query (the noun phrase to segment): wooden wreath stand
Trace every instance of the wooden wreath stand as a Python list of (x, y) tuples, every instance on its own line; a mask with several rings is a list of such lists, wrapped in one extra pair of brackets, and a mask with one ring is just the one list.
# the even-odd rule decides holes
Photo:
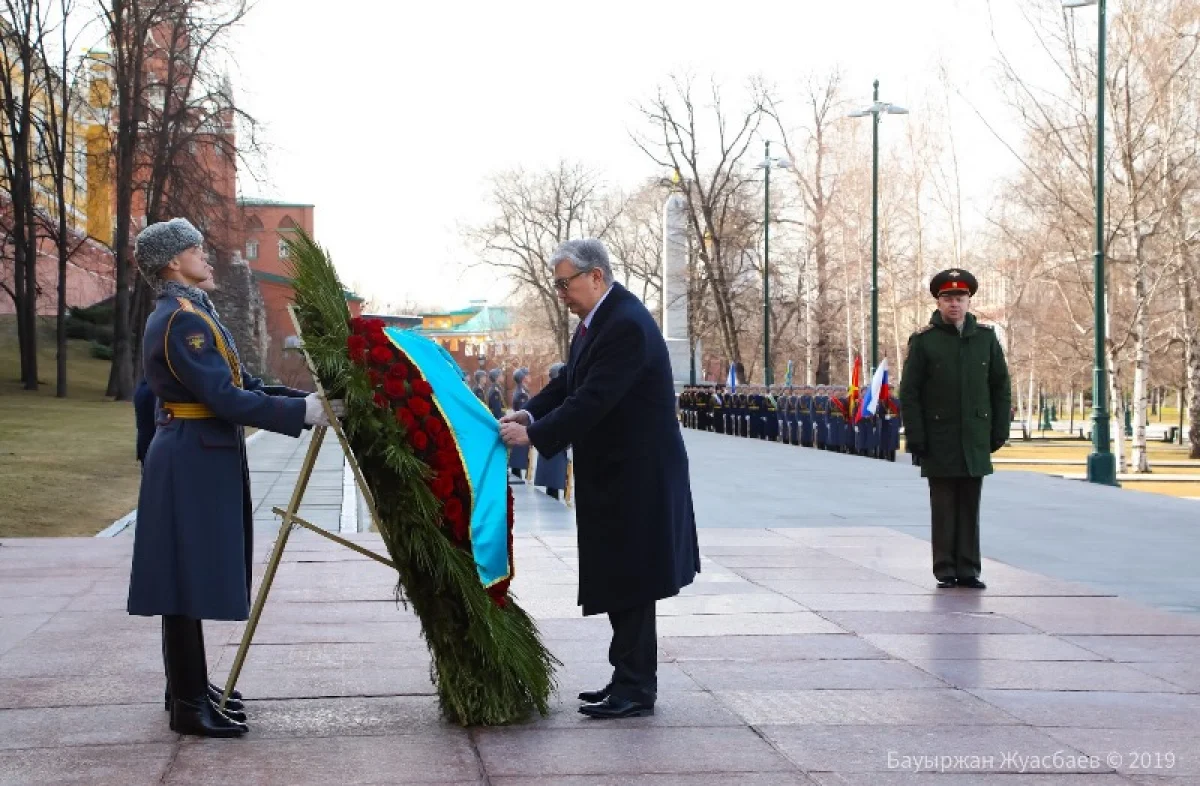
[[(273, 512), (282, 517), (282, 523), (244, 631), (221, 701), (222, 709), (235, 688), (273, 581), (292, 530), (297, 527), (302, 527), (396, 570), (393, 561), (313, 524), (301, 518), (297, 515), (320, 449), (327, 432), (332, 430), (337, 437), (345, 457), (351, 468), (358, 488), (366, 502), (373, 523), (378, 530), (378, 518), (373, 498), (339, 421), (332, 411), (311, 358), (301, 343), (301, 348), (307, 367), (331, 426), (313, 426), (311, 440), (287, 508), (272, 507)], [(293, 306), (289, 306), (289, 311), (297, 336), (301, 336), (301, 329)]]

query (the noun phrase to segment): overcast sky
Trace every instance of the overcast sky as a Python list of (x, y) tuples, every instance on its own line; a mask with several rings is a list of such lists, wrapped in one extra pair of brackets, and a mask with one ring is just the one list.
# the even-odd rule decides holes
[[(371, 296), (446, 308), (504, 294), (492, 275), (466, 269), (473, 258), (459, 231), (482, 218), (487, 175), (516, 165), (536, 170), (564, 158), (583, 161), (620, 186), (658, 173), (628, 137), (639, 125), (634, 103), (651, 95), (669, 74), (690, 71), (702, 79), (714, 75), (733, 90), (756, 74), (786, 89), (808, 74), (841, 67), (849, 91), (868, 104), (872, 78), (881, 78), (883, 99), (912, 107), (937, 88), (936, 65), (945, 61), (960, 88), (987, 103), (994, 55), (987, 0), (872, 0), (764, 2), (515, 2), (396, 3), (390, 0), (259, 0), (236, 39), (235, 90), (246, 109), (264, 123), (270, 151), (266, 184), (242, 178), (242, 195), (315, 203), (316, 237), (329, 248), (344, 278)], [(960, 106), (955, 121), (969, 192), (978, 195), (1013, 165), (965, 107)], [(1009, 0), (995, 8), (1001, 30), (1021, 34)]]

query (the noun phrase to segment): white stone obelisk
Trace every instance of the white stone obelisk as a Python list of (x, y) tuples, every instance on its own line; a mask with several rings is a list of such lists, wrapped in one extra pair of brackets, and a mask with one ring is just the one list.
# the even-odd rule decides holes
[(674, 380), (677, 390), (690, 383), (690, 342), (688, 318), (688, 257), (687, 250), (686, 201), (681, 194), (672, 193), (665, 202), (663, 216), (663, 242), (662, 331), (668, 347)]

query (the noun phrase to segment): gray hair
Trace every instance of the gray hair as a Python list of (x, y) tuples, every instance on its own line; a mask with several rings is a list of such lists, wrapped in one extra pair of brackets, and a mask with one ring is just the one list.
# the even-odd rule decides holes
[(563, 261), (568, 261), (578, 272), (588, 272), (597, 268), (602, 271), (604, 283), (609, 284), (613, 283), (613, 275), (608, 251), (602, 242), (596, 239), (584, 239), (568, 240), (559, 245), (552, 255), (549, 263), (552, 268)]

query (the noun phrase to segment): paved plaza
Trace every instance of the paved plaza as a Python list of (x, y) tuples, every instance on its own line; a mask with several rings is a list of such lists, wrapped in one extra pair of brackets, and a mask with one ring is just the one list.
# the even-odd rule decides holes
[[(528, 487), (517, 487), (516, 593), (563, 664), (553, 713), (517, 727), (463, 730), (440, 721), (417, 618), (394, 601), (395, 576), (389, 569), (306, 532), (293, 535), (239, 686), (247, 695), (252, 731), (244, 740), (183, 739), (167, 730), (157, 620), (128, 617), (124, 611), (132, 538), (129, 530), (108, 538), (3, 541), (0, 545), (0, 784), (270, 784), (347, 783), (766, 785), (902, 784), (1029, 786), (1200, 783), (1200, 630), (1196, 503), (1018, 472), (990, 478), (984, 492), (985, 592), (935, 590), (930, 572), (925, 487), (911, 466), (688, 432), (704, 572), (680, 597), (659, 603), (659, 699), (654, 717), (614, 722), (587, 720), (575, 712), (575, 692), (604, 685), (609, 627), (605, 618), (581, 618), (575, 602), (576, 554), (571, 510)], [(286, 505), (306, 443), (263, 434), (251, 444), (260, 571), (278, 523), (269, 508)], [(347, 486), (337, 446), (325, 446), (303, 513), (306, 518), (379, 550)], [(209, 623), (206, 636), (214, 679), (223, 680), (233, 659), (242, 624)]]

